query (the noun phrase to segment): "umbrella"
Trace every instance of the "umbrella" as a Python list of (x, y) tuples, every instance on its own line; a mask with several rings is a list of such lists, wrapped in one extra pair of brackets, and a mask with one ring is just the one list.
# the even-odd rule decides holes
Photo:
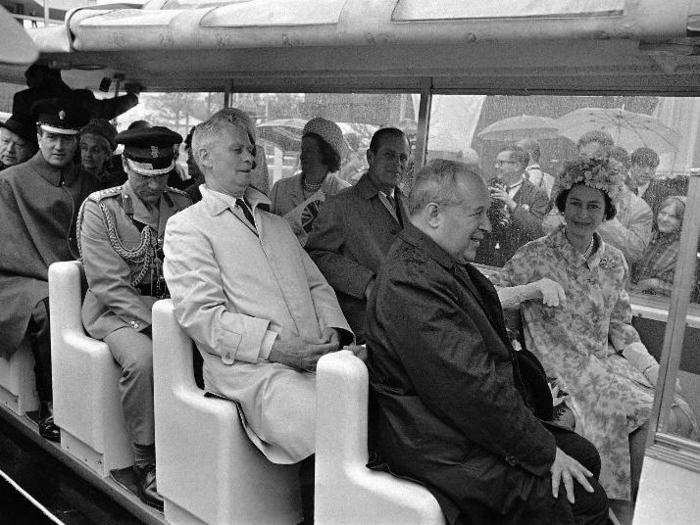
[(302, 132), (307, 120), (290, 118), (291, 119), (277, 119), (263, 122), (256, 126), (256, 134), (258, 139), (265, 140), (274, 144), (284, 151), (299, 151), (301, 148), (301, 140)]
[(500, 120), (491, 124), (478, 133), (478, 137), (484, 140), (515, 141), (526, 139), (552, 139), (560, 136), (556, 123), (552, 118), (529, 115), (521, 115)]
[(658, 152), (673, 151), (677, 150), (681, 137), (676, 131), (649, 115), (631, 112), (617, 108), (582, 108), (566, 114), (555, 121), (562, 135), (576, 142), (586, 131), (599, 130), (605, 131), (611, 135), (616, 145), (623, 147), (630, 151), (645, 146)]

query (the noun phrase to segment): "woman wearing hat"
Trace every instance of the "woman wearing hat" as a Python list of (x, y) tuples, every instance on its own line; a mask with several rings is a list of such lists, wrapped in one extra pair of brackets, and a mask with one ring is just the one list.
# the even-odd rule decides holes
[[(562, 389), (570, 394), (569, 403), (577, 418), (576, 431), (591, 441), (599, 451), (602, 465), (600, 480), (615, 508), (624, 512), (636, 495), (644, 452), (646, 434), (660, 366), (648, 352), (631, 323), (631, 305), (625, 287), (628, 277), (628, 266), (620, 250), (605, 242), (597, 231), (603, 222), (616, 216), (615, 199), (621, 189), (621, 177), (607, 160), (581, 158), (566, 165), (557, 182), (556, 205), (566, 222), (551, 233), (520, 248), (504, 266), (500, 275), (496, 277), (497, 285), (504, 286), (498, 293), (505, 307), (520, 306), (526, 347), (540, 358), (548, 376), (557, 377)], [(689, 405), (677, 395), (671, 413), (669, 432), (684, 435), (691, 433), (696, 426)]]
[(123, 184), (128, 179), (121, 166), (112, 167), (110, 161), (113, 153), (116, 148), (116, 129), (106, 119), (93, 119), (80, 130), (79, 147), (80, 145), (81, 171), (89, 175), (95, 184), (95, 190), (105, 189)]
[(339, 170), (344, 147), (344, 140), (341, 129), (334, 123), (318, 116), (308, 121), (303, 130), (300, 159), (301, 163), (301, 173), (279, 181), (273, 186), (271, 194), (271, 212), (284, 217), (289, 223), (301, 244), (305, 245), (313, 222), (318, 214), (319, 206), (327, 195), (333, 195), (350, 185), (334, 174)]

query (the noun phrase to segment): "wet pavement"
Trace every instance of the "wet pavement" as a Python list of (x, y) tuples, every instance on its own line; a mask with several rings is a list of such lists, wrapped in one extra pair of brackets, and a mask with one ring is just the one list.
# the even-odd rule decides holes
[[(129, 525), (142, 523), (125, 509), (103, 493), (85, 481), (34, 443), (27, 439), (0, 418), (0, 469), (51, 512), (59, 520), (67, 525), (110, 524), (120, 524)], [(30, 504), (8, 483), (0, 478), (0, 522), (4, 525), (53, 523)]]

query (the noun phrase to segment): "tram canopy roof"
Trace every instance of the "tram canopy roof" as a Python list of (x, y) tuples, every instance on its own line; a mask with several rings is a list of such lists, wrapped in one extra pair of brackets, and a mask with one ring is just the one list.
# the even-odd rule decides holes
[[(697, 85), (700, 47), (700, 0), (661, 2), (654, 0), (562, 0), (558, 2), (463, 0), (316, 0), (152, 0), (144, 4), (108, 4), (75, 9), (67, 13), (65, 25), (31, 31), (44, 62), (71, 72), (63, 77), (94, 88), (103, 76), (119, 75), (127, 82), (137, 82), (152, 91), (279, 91), (396, 90), (416, 92), (428, 82), (435, 91), (510, 92), (655, 92), (691, 93)], [(0, 69), (1, 79), (21, 82), (21, 71), (7, 67)]]

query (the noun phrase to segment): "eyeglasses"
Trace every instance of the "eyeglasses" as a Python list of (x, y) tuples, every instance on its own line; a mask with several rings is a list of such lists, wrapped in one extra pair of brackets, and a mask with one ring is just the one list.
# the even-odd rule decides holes
[(510, 161), (496, 160), (494, 164), (494, 166), (498, 167), (503, 165), (504, 164), (516, 164), (519, 162), (515, 161)]

